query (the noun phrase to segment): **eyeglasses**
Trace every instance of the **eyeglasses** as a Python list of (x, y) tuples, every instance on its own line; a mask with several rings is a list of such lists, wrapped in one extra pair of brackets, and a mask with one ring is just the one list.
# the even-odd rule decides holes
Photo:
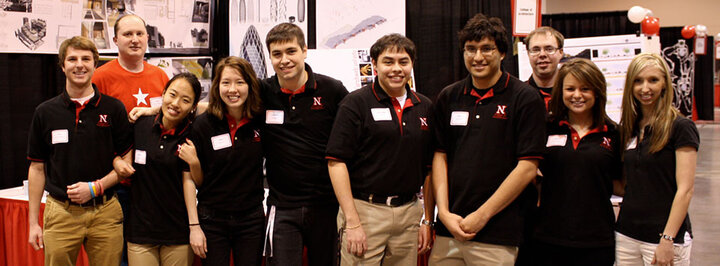
[(476, 55), (478, 51), (484, 56), (492, 56), (495, 50), (497, 50), (497, 47), (489, 46), (484, 46), (479, 48), (477, 47), (471, 46), (467, 46), (463, 48), (465, 56), (471, 57)]
[(542, 48), (540, 47), (532, 47), (528, 52), (528, 54), (534, 56), (538, 55), (544, 50), (547, 55), (551, 55), (556, 53), (556, 52), (560, 49), (552, 46), (547, 46)]

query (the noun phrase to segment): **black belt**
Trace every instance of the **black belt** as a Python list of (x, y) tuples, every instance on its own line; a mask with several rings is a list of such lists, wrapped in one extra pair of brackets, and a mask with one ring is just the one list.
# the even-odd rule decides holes
[(81, 204), (72, 201), (65, 197), (61, 197), (49, 195), (51, 197), (57, 201), (66, 205), (70, 205), (84, 207), (97, 207), (102, 206), (107, 202), (112, 199), (113, 195), (114, 197), (114, 192), (110, 191), (108, 194), (104, 194), (100, 196), (93, 198), (86, 202)]
[(353, 197), (356, 199), (363, 200), (375, 204), (380, 204), (392, 207), (400, 206), (416, 200), (416, 195), (415, 193), (407, 195), (398, 195), (388, 196), (370, 193), (357, 192), (353, 192)]

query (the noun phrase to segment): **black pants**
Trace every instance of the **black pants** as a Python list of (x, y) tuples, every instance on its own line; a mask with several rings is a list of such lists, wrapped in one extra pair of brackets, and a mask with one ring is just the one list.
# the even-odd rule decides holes
[(316, 206), (292, 208), (275, 208), (272, 252), (273, 256), (267, 254), (267, 265), (302, 265), (303, 261), (303, 248), (307, 246), (307, 255), (309, 265), (336, 265), (337, 253), (337, 234), (336, 221), (338, 210), (338, 205), (333, 204), (328, 206)]
[(198, 206), (198, 213), (201, 226), (206, 238), (208, 251), (206, 259), (202, 260), (203, 265), (221, 265), (225, 266), (229, 265), (230, 257), (230, 252), (232, 252), (233, 261), (235, 265), (261, 265), (264, 234), (265, 217), (262, 206), (240, 213), (225, 213)]
[(591, 266), (613, 266), (615, 258), (615, 249), (614, 245), (605, 247), (591, 248), (581, 248), (556, 245), (534, 240), (531, 245), (531, 251), (533, 258), (530, 265), (546, 266), (555, 265), (565, 265), (570, 266), (574, 265)]

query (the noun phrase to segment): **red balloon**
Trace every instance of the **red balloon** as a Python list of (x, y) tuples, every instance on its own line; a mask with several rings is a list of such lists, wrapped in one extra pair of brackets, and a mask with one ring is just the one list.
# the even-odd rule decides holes
[(696, 33), (694, 25), (686, 25), (681, 31), (683, 38), (688, 39), (689, 39), (695, 36)]
[(659, 20), (657, 17), (646, 16), (644, 20), (641, 22), (642, 28), (642, 32), (647, 35), (649, 36), (654, 35), (658, 35), (660, 29)]

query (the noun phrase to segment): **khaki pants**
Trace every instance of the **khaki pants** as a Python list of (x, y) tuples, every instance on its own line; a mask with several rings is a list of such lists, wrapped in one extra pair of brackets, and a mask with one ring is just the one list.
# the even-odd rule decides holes
[[(423, 211), (421, 205), (417, 200), (401, 206), (395, 207), (370, 203), (366, 201), (354, 199), (354, 202), (364, 230), (366, 235), (368, 249), (363, 256), (355, 256), (347, 251), (346, 241), (346, 234), (342, 235), (341, 254), (341, 265), (417, 265), (418, 234), (419, 224)], [(340, 210), (337, 217), (338, 228), (344, 228), (345, 214)]]
[[(645, 265), (650, 266), (654, 256), (658, 244), (651, 243), (640, 241), (616, 232), (615, 234), (616, 242), (616, 266), (641, 266)], [(674, 252), (673, 265), (678, 266), (686, 266), (690, 265), (690, 256), (692, 244), (690, 240), (689, 242), (687, 236), (685, 244), (673, 244)]]
[(189, 244), (181, 245), (163, 245), (143, 244), (139, 244), (128, 242), (128, 263), (132, 266), (136, 265), (141, 266), (178, 265), (192, 265), (194, 256), (191, 246)]
[(123, 246), (123, 215), (116, 197), (107, 200), (104, 204), (93, 207), (84, 207), (73, 205), (48, 197), (44, 213), (43, 224), (45, 265), (75, 265), (80, 248), (84, 245), (90, 265), (119, 265)]
[(518, 252), (518, 247), (514, 246), (508, 246), (489, 244), (473, 241), (459, 241), (453, 238), (442, 236), (437, 236), (428, 263), (430, 265), (448, 266), (461, 265), (502, 265), (511, 266), (515, 264), (515, 260)]

